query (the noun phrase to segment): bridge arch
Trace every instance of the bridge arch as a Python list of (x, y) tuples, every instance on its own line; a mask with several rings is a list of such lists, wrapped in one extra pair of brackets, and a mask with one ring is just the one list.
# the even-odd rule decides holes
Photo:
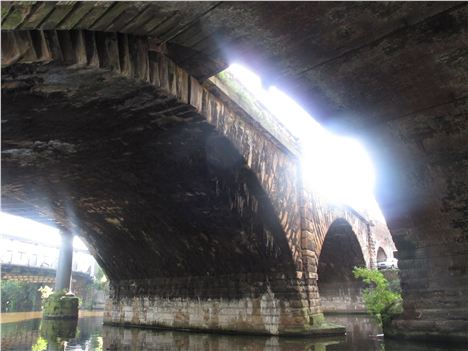
[[(326, 6), (289, 4), (246, 6), (242, 3), (209, 4), (156, 2), (136, 15), (140, 4), (104, 2), (94, 4), (90, 2), (64, 4), (4, 2), (2, 6), (2, 30), (38, 28), (47, 30), (50, 41), (74, 45), (82, 39), (64, 31), (57, 34), (52, 29), (84, 29), (136, 33), (157, 37), (152, 45), (164, 44), (159, 49), (175, 52), (181, 63), (190, 62), (199, 77), (207, 77), (225, 67), (226, 61), (219, 63), (217, 54), (231, 51), (272, 73), (274, 79), (292, 83), (293, 91), (316, 115), (363, 137), (370, 143), (380, 173), (378, 199), (397, 245), (401, 269), (405, 314), (394, 323), (393, 335), (404, 334), (410, 337), (443, 337), (466, 340), (466, 321), (464, 311), (460, 312), (459, 307), (467, 305), (466, 254), (455, 255), (456, 251), (467, 253), (466, 200), (466, 120), (467, 101), (464, 95), (466, 78), (455, 63), (464, 56), (467, 6), (450, 4), (433, 7), (403, 4), (390, 8), (392, 15), (375, 20), (382, 11), (380, 5), (348, 9), (363, 15), (363, 21), (351, 21), (352, 16), (317, 22), (305, 29), (304, 24), (310, 24), (310, 16), (332, 19), (338, 5), (331, 4)], [(110, 41), (95, 54), (91, 52), (85, 59), (96, 64), (120, 65), (125, 73), (146, 76), (145, 65), (128, 64), (127, 55), (144, 57), (136, 44), (118, 60), (107, 61), (99, 58), (116, 49), (115, 39), (129, 39), (125, 34), (109, 33)], [(302, 259), (298, 263), (312, 282), (316, 278), (317, 242), (322, 230), (302, 223), (303, 234), (300, 239), (295, 235), (295, 248), (302, 249)], [(283, 21), (253, 20), (263, 18), (266, 6), (270, 14), (288, 14), (283, 18), (296, 18), (296, 28), (285, 27)], [(355, 28), (349, 38), (337, 38), (333, 29), (338, 25)], [(31, 59), (30, 52), (24, 51), (9, 57), (14, 61)], [(232, 7), (248, 26), (237, 28), (240, 20), (232, 20)], [(372, 30), (381, 41), (369, 37), (366, 22), (372, 23)], [(415, 14), (417, 18), (402, 30), (400, 24)], [(414, 63), (420, 52), (429, 53), (423, 62)], [(441, 28), (438, 24), (448, 19), (452, 25)], [(303, 37), (315, 34), (315, 39), (304, 42)], [(26, 34), (17, 38), (20, 43), (28, 40)], [(205, 59), (216, 69), (206, 70)], [(385, 65), (373, 66), (376, 57)], [(52, 46), (56, 54), (61, 55), (60, 47)], [(291, 59), (298, 48), (303, 54)], [(320, 67), (320, 80), (315, 70), (310, 67)], [(408, 88), (409, 73), (414, 83)], [(204, 15), (212, 11), (213, 21)], [(200, 46), (199, 35), (206, 37)], [(65, 55), (64, 59), (73, 61), (73, 57)], [(439, 60), (448, 56), (454, 60)], [(398, 104), (391, 102), (399, 99), (403, 102)], [(311, 299), (316, 295), (312, 288)], [(422, 289), (421, 279), (426, 283)]]
[[(53, 31), (3, 32), (2, 53), (3, 63), (2, 116), (7, 122), (3, 124), (2, 203), (22, 203), (56, 219), (59, 224), (83, 237), (110, 279), (112, 292), (105, 319), (108, 323), (154, 325), (185, 328), (239, 330), (273, 334), (308, 331), (319, 308), (304, 292), (308, 289), (298, 263), (301, 257), (300, 180), (295, 157), (246, 115), (224, 103), (162, 55), (150, 50), (144, 38), (108, 33)], [(164, 305), (162, 313), (150, 312)]]
[[(373, 267), (375, 257), (369, 223), (352, 209), (324, 203), (303, 187), (297, 157), (241, 110), (215, 95), (162, 54), (151, 50), (145, 38), (129, 35), (81, 31), (14, 31), (4, 33), (2, 52), (4, 85), (2, 91), (4, 101), (2, 113), (7, 121), (4, 125), (4, 200), (27, 203), (46, 212), (69, 230), (81, 233), (111, 280), (112, 298), (105, 317), (108, 322), (235, 330), (251, 324), (257, 332), (277, 334), (296, 327), (308, 329), (313, 325), (314, 315), (322, 311), (317, 286), (317, 265), (328, 228), (340, 217), (351, 225), (359, 243), (366, 266)], [(144, 299), (148, 296), (157, 296), (162, 299), (178, 296), (189, 301), (195, 294), (211, 300), (203, 308), (232, 293), (231, 280), (262, 288), (251, 290), (239, 285), (233, 297), (258, 306), (269, 305), (265, 312), (249, 315), (239, 306), (240, 318), (230, 316), (219, 326), (219, 316), (193, 320), (199, 312), (187, 309), (189, 305), (166, 304), (171, 319), (161, 320), (159, 315), (134, 318), (123, 312), (130, 306), (138, 305), (149, 311), (162, 301)], [(180, 321), (173, 318), (180, 307), (184, 318)], [(205, 286), (219, 286), (214, 292)], [(195, 286), (191, 277), (198, 277)]]
[(359, 280), (355, 278), (352, 272), (354, 267), (363, 267), (367, 266), (363, 253), (362, 247), (355, 232), (349, 222), (342, 218), (338, 218), (332, 222), (327, 231), (318, 260), (318, 289), (319, 289), (322, 311), (327, 312), (361, 312), (365, 311), (362, 300), (362, 291), (363, 285)]
[(385, 251), (382, 247), (379, 247), (377, 251), (377, 255), (376, 260), (377, 258), (377, 262), (381, 262), (386, 261), (388, 256), (387, 255)]

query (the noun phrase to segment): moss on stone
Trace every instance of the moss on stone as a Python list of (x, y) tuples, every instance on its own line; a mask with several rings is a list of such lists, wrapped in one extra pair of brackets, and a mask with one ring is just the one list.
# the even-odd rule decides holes
[(53, 319), (58, 318), (73, 319), (78, 318), (78, 311), (79, 301), (78, 297), (72, 295), (68, 295), (63, 291), (59, 291), (51, 294), (48, 298), (44, 300), (43, 307), (43, 318), (48, 319), (48, 318)]
[(312, 326), (316, 326), (318, 327), (322, 325), (326, 322), (323, 313), (318, 313), (310, 316), (310, 323)]

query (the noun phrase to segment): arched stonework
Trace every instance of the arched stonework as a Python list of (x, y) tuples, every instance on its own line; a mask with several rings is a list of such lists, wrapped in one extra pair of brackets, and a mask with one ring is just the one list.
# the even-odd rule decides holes
[(381, 262), (386, 261), (388, 256), (382, 247), (379, 247), (377, 251), (377, 262)]
[[(320, 331), (319, 318), (314, 318), (320, 312), (315, 269), (308, 270), (305, 266), (307, 252), (302, 249), (303, 226), (301, 206), (302, 188), (297, 159), (248, 116), (224, 103), (164, 56), (150, 50), (144, 38), (108, 33), (35, 31), (4, 33), (3, 50), (4, 67), (2, 115), (5, 119), (3, 145), (3, 200), (25, 202), (54, 218), (63, 226), (81, 234), (90, 245), (96, 257), (111, 278), (112, 298), (107, 306), (105, 319), (108, 323), (155, 325), (170, 327), (251, 331), (270, 334), (309, 333)], [(363, 219), (348, 213), (346, 218), (357, 223)], [(219, 313), (205, 315), (215, 305)], [(195, 296), (202, 299), (194, 308), (192, 303)], [(163, 313), (154, 313), (164, 307)]]
[(320, 295), (322, 310), (324, 312), (354, 313), (359, 312), (366, 312), (362, 297), (362, 290), (364, 286), (360, 280), (355, 278), (352, 271), (354, 267), (365, 267), (366, 265), (361, 246), (350, 224), (345, 220), (340, 218), (334, 221), (330, 226), (326, 234), (318, 261), (318, 286)]
[[(12, 199), (25, 202), (47, 212), (65, 227), (81, 234), (90, 245), (97, 259), (111, 279), (112, 295), (106, 310), (105, 319), (107, 323), (157, 325), (168, 327), (254, 331), (260, 333), (307, 333), (313, 326), (310, 321), (318, 309), (299, 293), (305, 288), (302, 278), (298, 276), (295, 260), (302, 254), (298, 246), (301, 234), (296, 160), (249, 119), (234, 112), (163, 56), (149, 51), (144, 38), (88, 32), (16, 32), (6, 34), (3, 43), (5, 61), (14, 58), (3, 71), (2, 110), (3, 123), (2, 194), (5, 203)], [(27, 44), (19, 44), (24, 37)], [(217, 313), (206, 312), (217, 308)]]
[[(281, 86), (313, 116), (341, 133), (360, 138), (370, 151), (377, 173), (377, 198), (397, 246), (405, 312), (385, 332), (412, 338), (467, 340), (466, 306), (468, 302), (467, 177), (468, 100), (467, 96), (466, 35), (468, 28), (468, 3), (436, 2), (361, 2), (358, 7), (354, 2), (259, 2), (255, 4), (243, 2), (120, 2), (16, 2), (2, 1), (2, 39), (8, 30), (16, 31), (18, 43), (23, 47), (28, 40), (28, 29), (46, 30), (56, 59), (62, 55), (61, 47), (54, 44), (58, 39), (64, 46), (74, 46), (80, 39), (78, 30), (107, 31), (109, 35), (98, 34), (99, 50), (94, 56), (92, 46), (87, 47), (87, 56), (78, 55), (79, 60), (112, 67), (123, 64), (121, 72), (147, 80), (148, 63), (155, 64), (133, 40), (129, 41), (131, 49), (124, 42), (130, 38), (125, 33), (144, 35), (151, 52), (164, 53), (198, 79), (205, 79), (223, 70), (234, 55), (277, 86)], [(316, 293), (313, 281), (317, 257), (313, 247), (313, 234), (321, 232), (303, 224), (304, 233), (301, 244), (303, 260), (297, 262), (303, 277), (307, 277), (311, 302)], [(10, 62), (33, 60), (36, 53), (46, 53), (37, 45), (34, 53), (21, 50), (8, 58)], [(127, 56), (142, 58), (142, 62), (128, 64)], [(173, 74), (164, 76), (161, 85), (173, 80)], [(74, 56), (64, 55), (62, 59), (76, 64)], [(121, 57), (114, 56), (119, 45)], [(2, 41), (2, 52), (9, 42)]]

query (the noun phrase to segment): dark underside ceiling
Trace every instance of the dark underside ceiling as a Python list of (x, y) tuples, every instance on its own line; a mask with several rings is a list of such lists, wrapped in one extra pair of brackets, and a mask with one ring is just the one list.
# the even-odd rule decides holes
[(13, 65), (2, 71), (2, 207), (5, 211), (35, 219), (52, 218), (66, 229), (78, 233), (87, 240), (98, 261), (110, 276), (124, 279), (170, 275), (202, 275), (214, 273), (285, 271), (292, 267), (286, 236), (268, 198), (255, 175), (244, 166), (243, 158), (227, 138), (222, 136), (190, 106), (145, 83), (127, 79), (110, 72), (94, 68), (61, 67), (53, 64)]
[(150, 36), (155, 50), (163, 51), (191, 74), (202, 80), (219, 72), (231, 62), (243, 62), (261, 75), (266, 83), (277, 85), (294, 97), (316, 118), (337, 129), (352, 129), (371, 126), (380, 122), (458, 100), (467, 96), (468, 13), (466, 2), (57, 2), (16, 3), (2, 2), (2, 30), (41, 29), (79, 29), (131, 33)]

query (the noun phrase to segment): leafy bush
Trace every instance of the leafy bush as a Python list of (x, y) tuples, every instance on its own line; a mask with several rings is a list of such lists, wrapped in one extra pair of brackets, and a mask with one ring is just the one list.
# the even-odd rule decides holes
[(377, 318), (380, 324), (387, 324), (395, 314), (401, 312), (401, 295), (398, 293), (391, 290), (389, 283), (382, 273), (376, 270), (364, 268), (355, 267), (353, 273), (356, 278), (360, 278), (370, 287), (363, 290), (363, 296), (364, 302), (369, 312)]
[(1, 280), (1, 312), (13, 312), (32, 311), (40, 309), (40, 301), (39, 294), (37, 290), (38, 283), (21, 282), (10, 280)]

